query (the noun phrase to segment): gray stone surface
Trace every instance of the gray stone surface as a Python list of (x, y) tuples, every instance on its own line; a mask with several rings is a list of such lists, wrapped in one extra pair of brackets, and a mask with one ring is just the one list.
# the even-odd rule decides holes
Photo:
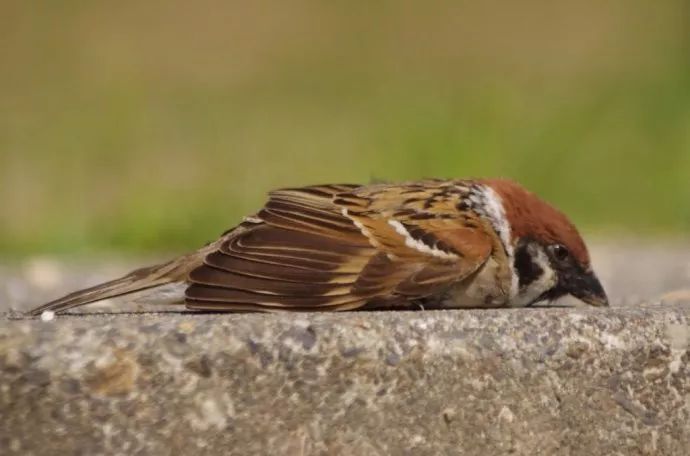
[(618, 244), (595, 248), (595, 262), (615, 306), (608, 309), (566, 308), (285, 315), (157, 313), (103, 313), (118, 310), (141, 312), (156, 309), (147, 299), (82, 308), (83, 315), (58, 316), (53, 322), (26, 318), (17, 313), (65, 291), (112, 277), (130, 266), (128, 262), (64, 267), (63, 263), (42, 259), (0, 266), (0, 346), (0, 455), (103, 454), (339, 454), (350, 455), (389, 454), (519, 454), (617, 454), (690, 455), (690, 251), (685, 247)]
[(355, 454), (583, 454), (690, 454), (690, 306), (669, 305), (644, 308), (594, 309), (543, 309), (278, 315), (201, 315), (145, 314), (66, 316), (50, 320), (0, 320), (0, 444), (3, 454)]

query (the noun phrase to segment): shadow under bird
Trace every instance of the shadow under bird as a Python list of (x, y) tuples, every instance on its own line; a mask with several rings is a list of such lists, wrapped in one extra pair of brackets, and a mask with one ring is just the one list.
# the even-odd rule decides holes
[(497, 179), (473, 179), (465, 180), (426, 180), (396, 184), (348, 185), (321, 185), (272, 191), (264, 208), (201, 249), (163, 264), (139, 269), (121, 278), (75, 292), (32, 310), (34, 316), (46, 311), (60, 312), (104, 299), (176, 284), (186, 285), (185, 291), (170, 301), (190, 309), (212, 311), (339, 311), (364, 309), (524, 307), (570, 295), (594, 306), (608, 306), (607, 297), (593, 270), (586, 245), (574, 225), (561, 212), (512, 181)]

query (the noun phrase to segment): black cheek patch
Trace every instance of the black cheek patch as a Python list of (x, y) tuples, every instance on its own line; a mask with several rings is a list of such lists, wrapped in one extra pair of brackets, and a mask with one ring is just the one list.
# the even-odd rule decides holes
[(515, 254), (515, 268), (517, 272), (519, 280), (519, 288), (521, 289), (529, 285), (538, 279), (544, 272), (540, 266), (532, 261), (532, 258), (528, 250), (527, 244), (523, 244), (518, 247)]

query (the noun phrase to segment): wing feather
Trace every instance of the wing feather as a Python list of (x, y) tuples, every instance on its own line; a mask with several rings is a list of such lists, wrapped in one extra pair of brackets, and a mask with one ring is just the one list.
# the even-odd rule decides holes
[(283, 262), (269, 262), (250, 257), (246, 258), (225, 254), (217, 251), (206, 256), (204, 263), (210, 267), (233, 273), (238, 273), (254, 277), (276, 280), (292, 281), (298, 283), (303, 283), (307, 274), (311, 283), (338, 283), (342, 282), (347, 283), (351, 282), (357, 278), (359, 270), (352, 272), (339, 272), (322, 269), (318, 270), (310, 269), (288, 265)]
[(407, 302), (437, 293), (475, 272), (491, 254), (492, 241), (480, 219), (475, 215), (459, 212), (456, 205), (462, 200), (462, 188), (433, 181), (398, 186), (376, 185), (361, 187), (350, 185), (329, 185), (277, 190), (270, 193), (270, 199), (254, 218), (256, 222), (240, 232), (230, 232), (217, 249), (206, 256), (203, 264), (189, 274), (190, 286), (187, 291), (187, 306), (193, 309), (278, 311), (283, 310), (347, 310), (373, 303)]
[(299, 296), (303, 297), (320, 296), (328, 296), (348, 293), (351, 283), (334, 283), (330, 282), (322, 283), (309, 283), (272, 279), (259, 278), (237, 273), (233, 273), (209, 267), (207, 268), (198, 268), (190, 273), (190, 278), (194, 283), (208, 286), (248, 291), (253, 291), (260, 294), (287, 296)]

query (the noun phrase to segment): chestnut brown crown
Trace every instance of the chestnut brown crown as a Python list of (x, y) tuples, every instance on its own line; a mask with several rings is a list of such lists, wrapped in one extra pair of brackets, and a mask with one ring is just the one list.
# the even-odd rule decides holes
[(512, 181), (503, 179), (492, 179), (484, 181), (499, 194), (503, 201), (506, 217), (511, 225), (513, 240), (529, 237), (539, 241), (546, 245), (551, 244), (559, 244), (565, 246), (582, 267), (586, 269), (591, 269), (589, 253), (585, 243), (577, 229), (566, 215), (520, 185)]

